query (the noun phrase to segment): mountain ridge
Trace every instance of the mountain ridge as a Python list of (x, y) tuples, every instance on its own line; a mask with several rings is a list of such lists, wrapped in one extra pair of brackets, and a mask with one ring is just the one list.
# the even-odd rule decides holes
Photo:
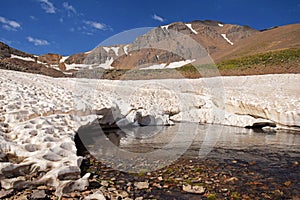
[[(108, 46), (99, 46), (88, 52), (78, 53), (68, 56), (64, 56), (54, 53), (50, 53), (39, 56), (20, 51), (0, 42), (0, 68), (6, 68), (34, 73), (39, 73), (56, 77), (65, 76), (74, 76), (77, 71), (84, 70), (100, 69), (107, 70), (151, 68), (153, 66), (159, 69), (172, 68), (176, 68), (193, 62), (196, 58), (192, 49), (187, 48), (187, 43), (176, 42), (170, 50), (170, 44), (180, 38), (185, 37), (192, 41), (196, 41), (201, 47), (211, 58), (211, 62), (220, 62), (245, 56), (277, 50), (292, 48), (300, 48), (300, 37), (297, 36), (300, 32), (300, 24), (292, 24), (284, 26), (279, 26), (259, 31), (250, 27), (224, 23), (219, 21), (209, 20), (195, 20), (190, 22), (175, 22), (154, 28), (149, 31), (145, 34), (137, 37), (135, 41), (129, 44), (125, 44)], [(149, 47), (164, 43), (161, 49)], [(26, 67), (22, 67), (22, 62)], [(40, 66), (41, 70), (37, 70)]]

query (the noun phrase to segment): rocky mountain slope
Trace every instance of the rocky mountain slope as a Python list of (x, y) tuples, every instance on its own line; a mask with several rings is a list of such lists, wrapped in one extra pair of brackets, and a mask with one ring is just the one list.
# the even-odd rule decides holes
[(216, 60), (227, 60), (233, 58), (237, 58), (242, 56), (251, 55), (258, 53), (262, 53), (275, 50), (291, 48), (295, 48), (300, 49), (300, 24), (285, 25), (287, 26), (276, 27), (258, 32), (250, 37), (244, 39), (237, 42), (236, 45), (231, 48), (225, 52), (220, 52), (216, 53)]
[[(50, 59), (50, 54), (48, 55), (41, 56), (37, 56), (17, 50), (17, 49), (12, 48), (5, 44), (1, 42), (0, 43), (0, 69), (5, 69), (18, 71), (25, 72), (40, 74), (46, 75), (54, 77), (64, 77), (65, 75), (62, 71), (54, 68), (50, 65), (54, 62), (53, 59)], [(57, 57), (61, 55), (53, 54)]]
[(178, 68), (191, 63), (198, 64), (220, 62), (245, 56), (277, 50), (295, 48), (300, 48), (300, 24), (295, 24), (259, 31), (247, 26), (242, 26), (229, 24), (225, 24), (221, 22), (208, 20), (204, 21), (198, 20), (186, 23), (177, 22), (162, 26), (156, 27), (145, 34), (139, 37), (131, 44), (126, 44), (110, 46), (99, 46), (91, 51), (67, 56), (63, 56), (53, 53), (37, 56), (14, 49), (5, 44), (0, 42), (0, 68), (42, 74), (57, 77), (65, 77), (76, 76), (76, 72), (82, 70), (92, 70), (97, 69), (101, 70), (136, 69), (169, 69)]

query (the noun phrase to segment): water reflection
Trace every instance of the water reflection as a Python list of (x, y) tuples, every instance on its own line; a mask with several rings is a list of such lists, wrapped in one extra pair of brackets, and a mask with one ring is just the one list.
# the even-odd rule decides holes
[[(153, 171), (171, 164), (183, 155), (201, 159), (207, 157), (221, 159), (235, 159), (238, 157), (251, 160), (255, 158), (260, 160), (264, 159), (268, 159), (265, 152), (279, 152), (290, 153), (298, 156), (300, 152), (300, 134), (281, 131), (270, 134), (255, 130), (235, 127), (216, 125), (201, 125), (193, 123), (182, 123), (168, 127), (158, 126), (133, 127), (125, 129), (110, 129), (102, 130), (101, 127), (83, 127), (78, 130), (78, 135), (86, 148), (95, 158), (121, 171), (132, 172)], [(244, 154), (236, 154), (239, 150)], [(227, 155), (226, 152), (232, 152)]]
[[(172, 140), (179, 131), (178, 123), (177, 125), (168, 127), (164, 126), (154, 126), (136, 127), (124, 129), (111, 129), (103, 130), (99, 127), (93, 127), (93, 129), (86, 128), (79, 131), (79, 135), (84, 141), (85, 145), (95, 148), (98, 152), (101, 151), (102, 153), (111, 151), (112, 144), (113, 145), (125, 150), (135, 152), (146, 152), (161, 148), (173, 141)], [(275, 133), (268, 134), (260, 130), (247, 129), (238, 127), (234, 127), (217, 125), (197, 125), (197, 134), (191, 138), (187, 138), (177, 143), (189, 143), (193, 142), (193, 146), (198, 145), (200, 149), (204, 144), (207, 146), (222, 147), (242, 149), (258, 146), (273, 146), (279, 148), (291, 148), (296, 150), (300, 149), (300, 133), (284, 131), (280, 130)], [(187, 122), (184, 129), (187, 132), (194, 131), (195, 126), (191, 126)]]

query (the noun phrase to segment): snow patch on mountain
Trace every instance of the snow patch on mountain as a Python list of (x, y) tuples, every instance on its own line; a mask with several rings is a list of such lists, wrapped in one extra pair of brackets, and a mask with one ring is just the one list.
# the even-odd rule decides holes
[(174, 62), (168, 64), (166, 63), (159, 64), (148, 66), (150, 67), (141, 68), (141, 70), (157, 69), (167, 69), (178, 68), (183, 66), (187, 64), (189, 64), (195, 61), (194, 58), (193, 60), (189, 60)]
[(160, 26), (163, 31), (168, 31), (168, 27), (171, 25), (163, 25), (165, 26)]
[(100, 67), (104, 69), (111, 69), (115, 68), (110, 65), (113, 63), (114, 59), (112, 58), (109, 59), (108, 57), (105, 63), (100, 63), (102, 64), (93, 66), (93, 68)]
[(14, 58), (26, 61), (31, 61), (35, 62), (35, 59), (34, 59), (30, 57), (24, 57), (12, 54), (11, 53), (11, 58)]
[(69, 58), (69, 56), (63, 56), (60, 60), (59, 62), (61, 63), (66, 61), (65, 60)]
[(128, 49), (129, 45), (125, 45), (123, 48), (125, 54), (128, 55)]
[(120, 55), (119, 54), (119, 52), (118, 52), (120, 47), (103, 47), (104, 50), (108, 53), (111, 51), (109, 50), (113, 50), (116, 56)]
[(111, 47), (111, 48), (115, 53), (116, 57), (117, 56), (120, 54), (118, 52), (120, 47)]
[(195, 59), (191, 60), (187, 60), (183, 61), (173, 62), (166, 66), (166, 68), (178, 68), (184, 66), (184, 65), (189, 64), (195, 61)]
[(161, 63), (163, 64), (157, 64), (142, 68), (140, 68), (140, 70), (144, 70), (155, 69), (164, 69), (166, 67), (166, 63)]
[(192, 28), (192, 24), (185, 24), (194, 34), (198, 34), (198, 32)]
[(105, 50), (108, 54), (111, 48), (109, 47), (103, 47), (104, 51)]
[[(75, 64), (77, 63), (69, 64), (65, 64), (66, 68), (66, 70), (78, 70), (87, 69), (91, 69), (100, 68), (98, 67), (105, 69), (113, 69), (113, 67), (111, 65), (113, 62), (114, 61), (113, 58), (106, 58), (108, 59), (104, 62), (106, 63), (96, 64)], [(58, 68), (58, 66), (51, 66), (54, 67)]]
[(229, 40), (226, 35), (227, 34), (221, 34), (221, 35), (229, 44), (234, 45), (234, 43)]
[(75, 70), (79, 70), (84, 68), (85, 69), (90, 69), (91, 65), (89, 64), (79, 64), (74, 63), (70, 64), (65, 64), (66, 68), (66, 70), (70, 70), (74, 69)]

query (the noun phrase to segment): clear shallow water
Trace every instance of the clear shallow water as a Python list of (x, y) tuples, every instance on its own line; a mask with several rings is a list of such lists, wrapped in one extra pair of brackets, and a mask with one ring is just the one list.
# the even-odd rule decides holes
[[(174, 126), (166, 127), (142, 127), (131, 130), (126, 130), (120, 131), (125, 136), (121, 138), (119, 146), (122, 148), (139, 147), (134, 150), (139, 151), (143, 151), (143, 148), (154, 148), (168, 144), (176, 137), (180, 138), (178, 145), (185, 142), (188, 145), (191, 141), (193, 148), (209, 146), (213, 148), (224, 147), (222, 148), (243, 149), (258, 147), (268, 147), (279, 148), (298, 151), (300, 152), (300, 132), (292, 132), (281, 130), (274, 133), (268, 133), (261, 130), (256, 130), (237, 127), (214, 125), (202, 125), (187, 123), (182, 123)], [(176, 147), (175, 143), (174, 147)]]
[[(300, 133), (281, 131), (270, 134), (266, 133), (261, 130), (254, 130), (235, 127), (212, 125), (203, 125), (184, 123), (169, 127), (144, 127), (120, 130), (108, 130), (103, 133), (98, 129), (81, 131), (81, 136), (85, 141), (89, 151), (103, 165), (102, 170), (94, 172), (104, 179), (115, 177), (126, 182), (139, 180), (143, 181), (148, 180), (152, 185), (157, 182), (157, 177), (162, 175), (172, 184), (165, 189), (157, 189), (153, 188), (147, 192), (141, 191), (138, 195), (151, 198), (155, 196), (159, 199), (200, 199), (198, 195), (181, 192), (181, 184), (176, 183), (176, 178), (193, 178), (205, 186), (209, 193), (217, 193), (219, 199), (223, 199), (235, 191), (241, 196), (246, 195), (247, 199), (293, 199), (297, 199), (300, 194)], [(151, 172), (151, 177), (141, 176), (140, 173)], [(229, 177), (237, 180), (232, 183), (226, 182)], [(228, 189), (229, 193), (222, 192), (223, 187)], [(196, 173), (194, 169), (200, 169), (201, 173)], [(100, 166), (96, 165), (92, 166), (98, 170)], [(206, 185), (209, 181), (213, 185)], [(119, 173), (122, 171), (131, 173)], [(139, 192), (134, 189), (134, 193)]]
[(188, 157), (194, 159), (204, 159), (208, 158), (218, 160), (221, 162), (228, 160), (242, 160), (246, 162), (263, 162), (263, 165), (270, 164), (277, 165), (281, 162), (300, 162), (300, 132), (290, 132), (281, 130), (274, 133), (267, 133), (260, 130), (255, 130), (235, 127), (216, 125), (201, 125), (193, 123), (181, 123), (174, 126), (164, 127), (156, 127), (152, 126), (146, 127), (138, 127), (130, 129), (124, 129), (106, 130), (104, 133), (100, 128), (86, 129), (78, 133), (87, 149), (98, 159), (110, 163), (121, 171), (134, 170), (150, 170), (152, 171), (170, 164), (183, 157)]

